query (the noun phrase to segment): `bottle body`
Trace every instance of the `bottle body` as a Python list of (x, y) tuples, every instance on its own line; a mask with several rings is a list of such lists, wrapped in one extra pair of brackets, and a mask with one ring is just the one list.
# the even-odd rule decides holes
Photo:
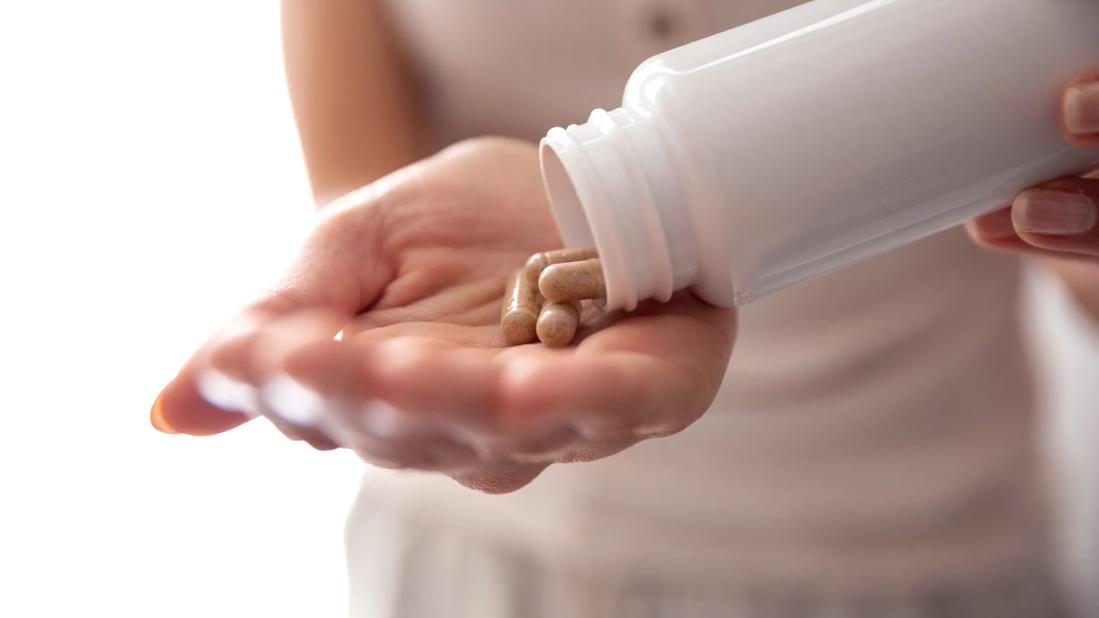
[(1074, 149), (1062, 140), (1057, 122), (1061, 90), (1070, 77), (1099, 63), (1099, 0), (815, 0), (799, 7), (654, 57), (639, 67), (628, 83), (621, 109), (595, 112), (587, 124), (552, 130), (543, 143), (543, 170), (560, 231), (568, 245), (596, 245), (604, 261), (608, 309), (630, 309), (643, 299), (666, 300), (675, 290), (690, 289), (712, 304), (733, 306), (940, 231), (1009, 203), (1019, 189), (1099, 164), (1099, 151)]

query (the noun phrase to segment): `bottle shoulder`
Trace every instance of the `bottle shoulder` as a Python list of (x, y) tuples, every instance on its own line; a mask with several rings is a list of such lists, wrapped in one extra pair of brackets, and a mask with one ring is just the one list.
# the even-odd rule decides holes
[(623, 96), (623, 106), (630, 108), (652, 112), (660, 111), (667, 103), (670, 95), (677, 88), (687, 73), (671, 64), (666, 53), (649, 58), (638, 66), (627, 81)]

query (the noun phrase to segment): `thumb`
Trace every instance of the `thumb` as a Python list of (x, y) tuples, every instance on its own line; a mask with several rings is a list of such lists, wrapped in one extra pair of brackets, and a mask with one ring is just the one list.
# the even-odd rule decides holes
[(163, 432), (196, 435), (212, 435), (231, 429), (250, 419), (246, 411), (223, 401), (217, 406), (203, 397), (200, 381), (206, 376), (211, 356), (250, 348), (258, 333), (268, 324), (297, 312), (320, 309), (346, 321), (367, 307), (391, 277), (392, 270), (375, 250), (380, 244), (372, 241), (372, 232), (380, 227), (365, 219), (376, 218), (375, 209), (362, 207), (324, 218), (306, 241), (287, 272), (265, 293), (244, 307), (198, 349), (160, 393), (151, 408), (150, 419), (154, 427)]

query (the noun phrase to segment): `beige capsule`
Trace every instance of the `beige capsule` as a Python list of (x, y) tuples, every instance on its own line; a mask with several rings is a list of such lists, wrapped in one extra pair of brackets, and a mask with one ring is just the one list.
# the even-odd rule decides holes
[(571, 343), (575, 336), (579, 325), (580, 308), (578, 302), (558, 303), (546, 301), (543, 305), (536, 327), (536, 333), (540, 341), (548, 347), (563, 347)]
[(587, 260), (551, 265), (543, 270), (538, 282), (539, 290), (545, 299), (555, 302), (567, 302), (590, 299), (604, 299), (606, 294), (601, 261), (597, 258)]
[(508, 277), (501, 313), (500, 323), (506, 342), (510, 345), (518, 345), (535, 342), (536, 338), (536, 327), (543, 298), (535, 286), (528, 283), (523, 275), (522, 269), (517, 269)]
[(594, 249), (562, 249), (534, 254), (528, 260), (524, 268), (525, 276), (531, 284), (536, 285), (543, 270), (549, 266), (562, 263), (577, 262), (598, 257), (598, 252)]

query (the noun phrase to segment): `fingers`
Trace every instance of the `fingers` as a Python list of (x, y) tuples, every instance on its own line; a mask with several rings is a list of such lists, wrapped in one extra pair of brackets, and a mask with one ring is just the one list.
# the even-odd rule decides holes
[(695, 382), (679, 368), (637, 352), (601, 352), (584, 355), (532, 347), (501, 358), (495, 350), (454, 348), (434, 340), (404, 336), (381, 342), (366, 340), (334, 341), (322, 317), (293, 316), (272, 324), (271, 331), (287, 330), (292, 334), (269, 334), (251, 346), (252, 359), (216, 356), (217, 367), (258, 390), (261, 413), (296, 428), (312, 427), (336, 443), (356, 451), (368, 461), (383, 466), (447, 471), (463, 482), (483, 488), (512, 486), (507, 483), (481, 482), (477, 473), (491, 470), (494, 478), (508, 476), (501, 471), (517, 469), (515, 477), (525, 484), (550, 462), (584, 460), (606, 456), (646, 437), (676, 432), (698, 417), (705, 406), (693, 406)]
[[(304, 439), (315, 445), (333, 444), (356, 451), (370, 462), (383, 467), (446, 470), (468, 466), (476, 457), (471, 450), (431, 435), (401, 412), (376, 397), (369, 350), (334, 340), (334, 336), (346, 319), (332, 312), (313, 310), (300, 312), (271, 322), (243, 344), (233, 342), (219, 347), (210, 357), (207, 371), (219, 377), (219, 382), (232, 382), (232, 392), (246, 391), (253, 413), (263, 415), (290, 439)], [(218, 393), (206, 388), (201, 391), (208, 400), (219, 401)]]
[[(313, 416), (316, 406), (302, 400), (298, 391), (288, 391), (286, 382), (277, 381), (284, 376), (279, 370), (287, 355), (298, 348), (316, 341), (331, 341), (346, 320), (342, 315), (327, 310), (305, 310), (271, 322), (248, 336), (221, 344), (211, 352), (204, 373), (200, 379), (200, 391), (209, 402), (220, 403), (219, 393), (213, 388), (211, 377), (231, 388), (230, 394), (236, 392), (247, 394), (243, 398), (250, 407), (246, 411), (252, 415), (263, 415), (288, 437), (297, 440), (305, 440), (316, 447), (334, 448), (338, 443), (332, 440), (329, 434), (316, 427)], [(271, 405), (273, 400), (285, 404), (277, 407)], [(291, 399), (290, 405), (285, 405), (286, 397)], [(230, 406), (234, 401), (229, 397)]]
[[(373, 242), (370, 234), (372, 209), (336, 209), (320, 223), (303, 246), (288, 271), (272, 289), (241, 310), (231, 322), (212, 337), (196, 352), (158, 396), (151, 410), (151, 419), (153, 426), (164, 432), (197, 435), (215, 434), (232, 428), (250, 419), (248, 390), (231, 388), (242, 376), (229, 374), (220, 382), (224, 398), (214, 397), (213, 401), (203, 396), (203, 383), (210, 387), (209, 360), (212, 355), (227, 359), (248, 357), (259, 333), (276, 320), (303, 310), (320, 309), (347, 319), (368, 305), (391, 276), (390, 267), (371, 249), (379, 243)], [(213, 387), (219, 382), (215, 375)], [(229, 360), (224, 366), (233, 367)]]
[[(445, 470), (469, 486), (481, 485), (475, 472), (489, 470), (496, 477), (511, 466), (543, 466), (574, 450), (582, 438), (560, 419), (530, 418), (523, 422), (506, 422), (500, 410), (499, 384), (509, 361), (501, 361), (492, 349), (453, 349), (425, 339), (405, 336), (382, 342), (330, 342), (301, 349), (287, 358), (285, 372), (330, 403), (330, 413), (342, 416), (354, 432), (361, 432), (386, 443), (353, 447), (368, 461), (375, 462), (376, 446), (398, 446), (402, 453), (387, 458), (401, 467), (425, 469), (424, 453), (435, 456), (428, 469)], [(528, 481), (534, 474), (523, 474), (518, 475)]]
[(1080, 77), (1069, 85), (1064, 94), (1062, 107), (1061, 120), (1063, 131), (1071, 143), (1080, 147), (1099, 148), (1099, 70)]
[[(205, 375), (199, 368), (205, 364), (205, 359), (211, 349), (221, 341), (234, 342), (249, 337), (257, 318), (244, 311), (239, 316), (224, 327), (187, 362), (176, 377), (157, 396), (150, 413), (150, 419), (154, 427), (165, 433), (185, 433), (193, 435), (211, 435), (233, 428), (248, 420), (254, 405), (251, 401), (252, 391), (240, 387), (238, 382), (215, 375)], [(217, 392), (217, 404), (210, 403), (202, 393), (205, 381), (205, 390)]]
[(373, 464), (383, 461), (395, 467), (454, 471), (468, 469), (495, 457), (481, 430), (490, 426), (492, 384), (497, 370), (487, 350), (453, 350), (422, 338), (402, 337), (381, 343), (358, 341), (316, 341), (287, 354), (280, 372), (315, 393), (327, 404), (318, 421), (341, 445), (351, 448)]
[(980, 244), (993, 249), (1028, 252), (1032, 254), (1090, 259), (1099, 258), (1099, 179), (1087, 178), (1065, 178), (1022, 192), (1009, 208), (980, 217), (966, 225), (970, 235)]
[[(316, 435), (357, 452), (368, 462), (385, 467), (445, 471), (463, 476), (471, 485), (483, 484), (472, 476), (475, 469), (501, 470), (511, 465), (524, 467), (547, 460), (517, 462), (508, 458), (516, 445), (535, 455), (560, 446), (547, 437), (516, 434), (517, 445), (501, 438), (495, 418), (495, 392), (501, 365), (494, 361), (495, 349), (457, 348), (447, 339), (403, 336), (379, 340), (366, 336), (345, 341), (332, 338), (341, 321), (337, 314), (317, 310), (292, 314), (222, 345), (208, 357), (208, 368), (230, 394), (220, 397), (208, 387), (202, 393), (214, 401), (242, 399), (254, 413), (266, 416), (290, 437), (317, 442)], [(518, 475), (528, 480), (536, 473)]]
[(534, 345), (505, 349), (466, 347), (476, 336), (430, 328), (430, 336), (409, 336), (407, 330), (380, 328), (362, 336), (338, 340), (332, 337), (340, 316), (324, 311), (301, 312), (275, 321), (211, 355), (210, 364), (222, 375), (252, 389), (254, 407), (289, 434), (307, 438), (306, 428), (335, 443), (354, 450), (368, 462), (385, 467), (443, 471), (463, 485), (495, 494), (524, 487), (550, 463), (591, 460), (611, 455), (643, 439), (676, 432), (697, 418), (709, 403), (707, 374), (723, 374), (733, 324), (729, 313), (709, 315), (703, 305), (680, 298), (665, 311), (641, 311), (592, 336), (579, 349), (553, 350)]
[[(1014, 251), (1046, 256), (1091, 259), (1099, 255), (1099, 233), (1096, 207), (1099, 202), (1099, 181), (1088, 178), (1070, 178), (1055, 181), (1020, 193), (1010, 208), (986, 215), (968, 223), (967, 229), (972, 238), (981, 245), (995, 250)], [(1099, 69), (1079, 76), (1068, 84), (1063, 94), (1060, 116), (1062, 132), (1070, 143), (1082, 148), (1099, 148)]]

